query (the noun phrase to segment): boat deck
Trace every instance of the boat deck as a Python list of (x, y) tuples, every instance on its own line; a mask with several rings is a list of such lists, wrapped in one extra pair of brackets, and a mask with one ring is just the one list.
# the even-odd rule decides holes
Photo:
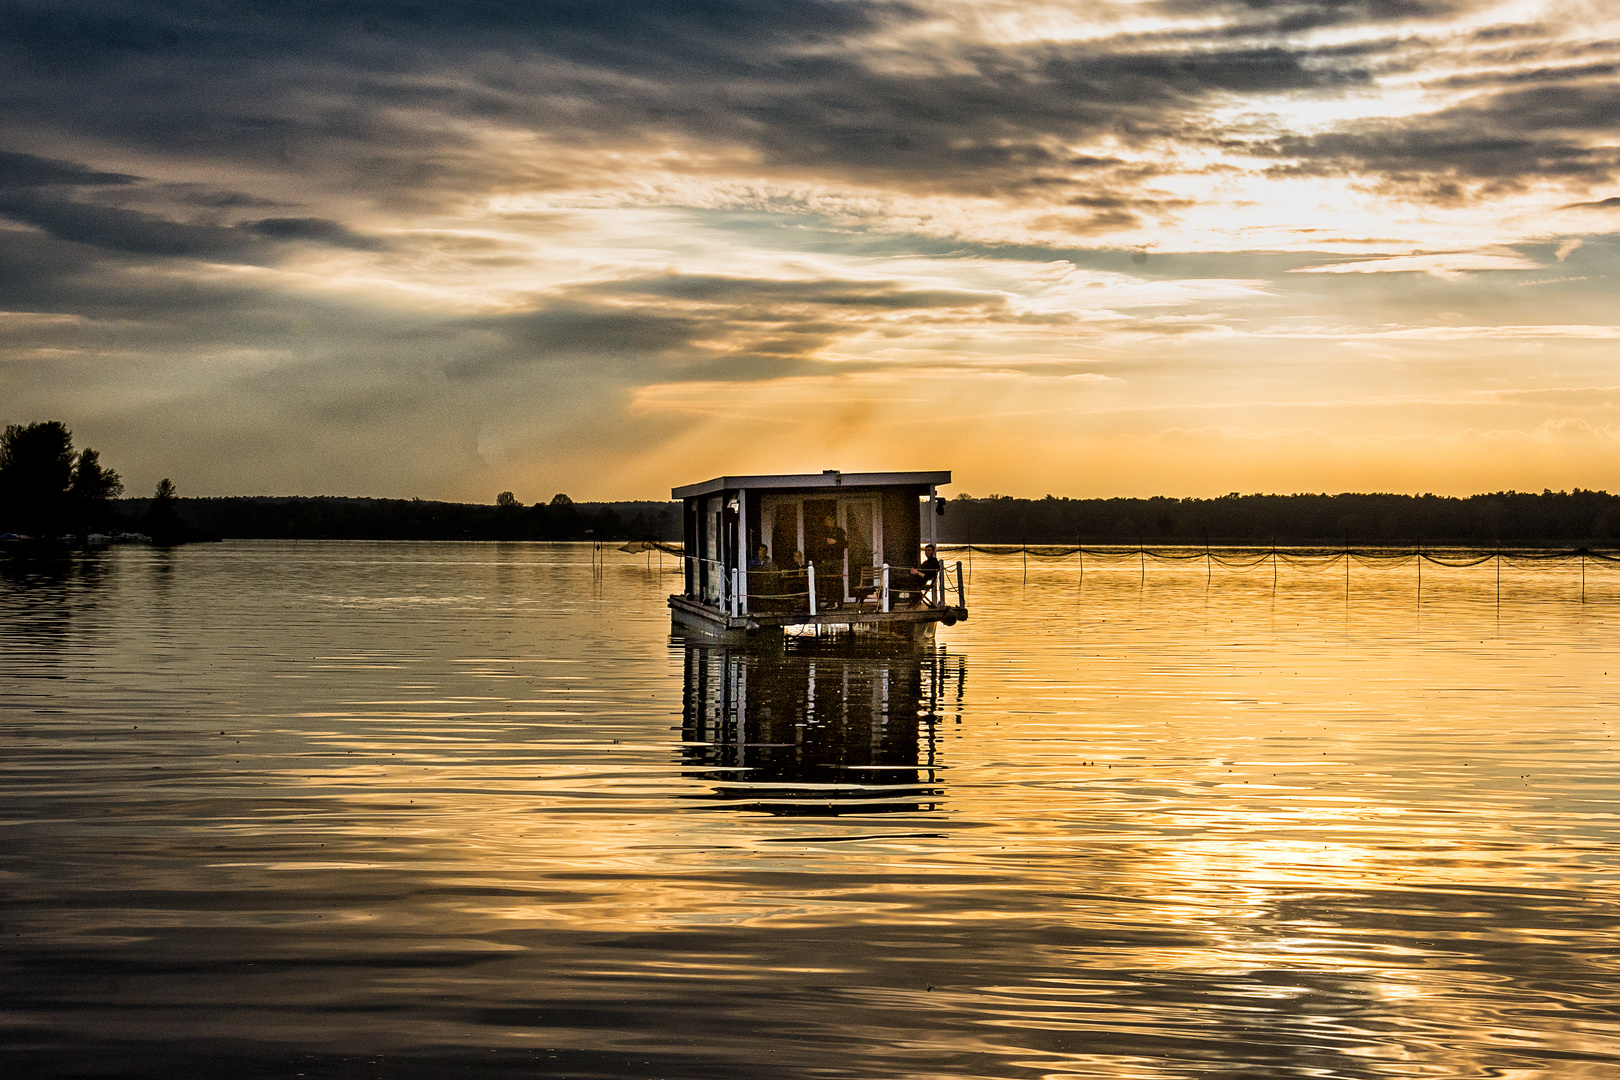
[(755, 632), (763, 629), (796, 626), (890, 626), (907, 629), (940, 622), (950, 625), (968, 618), (964, 607), (924, 604), (884, 612), (874, 603), (848, 603), (812, 614), (807, 611), (776, 613), (753, 613), (733, 616), (717, 607), (695, 601), (680, 595), (671, 595), (668, 600), (674, 620), (693, 629), (708, 632)]

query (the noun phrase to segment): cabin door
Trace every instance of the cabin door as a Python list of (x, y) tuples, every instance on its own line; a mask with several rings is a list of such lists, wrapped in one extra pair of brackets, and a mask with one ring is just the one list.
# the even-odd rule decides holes
[(712, 496), (704, 501), (703, 507), (704, 527), (704, 545), (699, 564), (699, 577), (703, 601), (714, 606), (720, 606), (722, 598), (723, 569), (720, 563), (722, 556), (722, 530), (721, 525), (722, 497)]
[(839, 498), (839, 522), (845, 533), (847, 543), (845, 574), (845, 591), (847, 600), (854, 600), (852, 590), (859, 587), (862, 567), (876, 567), (881, 565), (882, 542), (881, 516), (877, 499), (868, 497)]

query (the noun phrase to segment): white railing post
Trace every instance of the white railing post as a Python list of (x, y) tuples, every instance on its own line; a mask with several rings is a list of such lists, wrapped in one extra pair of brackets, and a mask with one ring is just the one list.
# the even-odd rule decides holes
[(880, 610), (885, 613), (890, 612), (890, 569), (889, 564), (883, 563), (882, 568), (881, 603)]
[(733, 568), (732, 574), (733, 580), (733, 585), (731, 599), (731, 615), (736, 618), (740, 612), (740, 590), (741, 586), (740, 579), (742, 572), (740, 568)]
[(808, 611), (811, 616), (816, 615), (816, 589), (815, 570), (813, 562), (807, 564), (807, 587)]

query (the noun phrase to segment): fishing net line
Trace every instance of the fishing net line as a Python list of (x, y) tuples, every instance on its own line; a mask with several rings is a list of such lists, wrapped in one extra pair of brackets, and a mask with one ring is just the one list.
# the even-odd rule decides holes
[(1620, 551), (1585, 548), (1555, 549), (1489, 549), (1458, 547), (1416, 548), (1368, 548), (1312, 546), (1286, 547), (1124, 546), (977, 544), (938, 545), (939, 555), (965, 558), (974, 553), (999, 556), (1016, 556), (1056, 563), (1067, 560), (1104, 565), (1135, 563), (1205, 563), (1237, 571), (1280, 565), (1306, 572), (1329, 569), (1349, 561), (1354, 565), (1374, 569), (1393, 569), (1424, 563), (1450, 568), (1473, 568), (1499, 560), (1504, 567), (1545, 568), (1582, 561), (1592, 565), (1620, 565)]
[[(1070, 561), (1084, 565), (1202, 564), (1234, 571), (1284, 567), (1307, 573), (1350, 565), (1371, 569), (1396, 569), (1424, 564), (1461, 570), (1491, 564), (1509, 568), (1544, 569), (1576, 563), (1596, 567), (1620, 567), (1620, 550), (1581, 547), (1564, 549), (1451, 547), (1411, 548), (1332, 546), (1210, 546), (955, 544), (938, 544), (938, 556), (945, 561), (970, 559), (972, 555), (1013, 556), (1050, 563)], [(680, 557), (685, 555), (681, 544), (662, 541), (634, 541), (618, 549), (630, 553), (657, 551)], [(805, 590), (789, 588), (776, 598), (784, 599), (805, 595)]]

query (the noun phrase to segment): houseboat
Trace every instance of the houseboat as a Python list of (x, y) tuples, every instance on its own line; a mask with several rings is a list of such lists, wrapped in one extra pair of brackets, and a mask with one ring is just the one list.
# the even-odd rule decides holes
[(672, 495), (683, 502), (684, 591), (668, 598), (676, 628), (722, 638), (782, 632), (786, 627), (868, 629), (927, 639), (938, 623), (950, 624), (968, 618), (960, 562), (946, 568), (924, 552), (923, 545), (935, 543), (937, 520), (946, 506), (937, 489), (951, 482), (951, 472), (843, 473), (830, 469), (819, 474), (726, 476), (673, 489)]

